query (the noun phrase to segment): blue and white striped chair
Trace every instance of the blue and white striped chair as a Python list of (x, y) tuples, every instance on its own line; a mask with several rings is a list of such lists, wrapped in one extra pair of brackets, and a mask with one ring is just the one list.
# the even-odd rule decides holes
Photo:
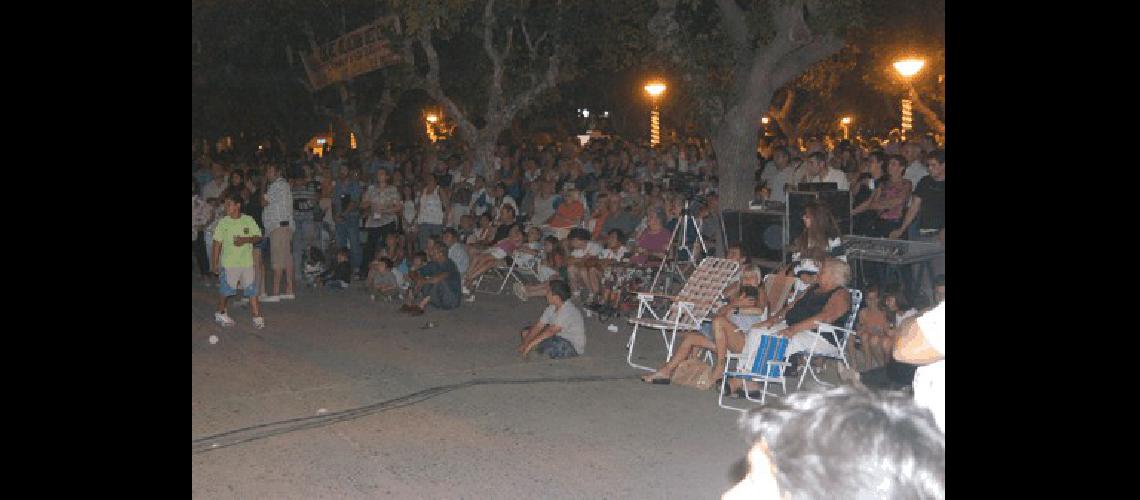
[[(779, 383), (785, 396), (787, 392), (784, 372), (789, 365), (787, 348), (790, 341), (787, 337), (769, 334), (749, 335), (744, 350), (741, 354), (728, 353), (721, 383), (718, 405), (722, 408), (743, 411), (748, 409), (724, 404), (724, 391), (730, 378), (736, 378), (749, 382), (762, 383), (760, 400), (754, 399), (745, 386), (745, 398), (752, 402), (765, 403), (769, 383)], [(735, 365), (734, 369), (729, 368)]]

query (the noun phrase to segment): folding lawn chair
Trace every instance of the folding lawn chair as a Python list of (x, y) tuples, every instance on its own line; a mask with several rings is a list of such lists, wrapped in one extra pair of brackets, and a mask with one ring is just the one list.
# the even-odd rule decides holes
[(850, 364), (847, 359), (847, 344), (858, 334), (853, 330), (862, 299), (862, 292), (857, 289), (848, 289), (851, 295), (851, 310), (843, 327), (817, 321), (817, 326), (816, 330), (822, 338), (833, 338), (836, 342), (837, 354), (823, 351), (817, 352), (817, 347), (822, 348), (821, 342), (831, 344), (821, 338), (817, 338), (806, 352), (804, 370), (797, 385), (797, 390), (801, 387), (807, 374), (811, 374), (816, 383), (828, 387), (832, 385), (819, 379), (810, 362), (813, 357), (821, 357), (827, 360), (835, 360), (842, 363), (849, 370)]
[(754, 332), (748, 338), (741, 354), (728, 353), (721, 383), (718, 405), (722, 408), (743, 411), (748, 409), (724, 404), (724, 391), (730, 378), (736, 378), (749, 382), (762, 383), (761, 398), (757, 401), (745, 389), (745, 398), (752, 402), (765, 403), (769, 383), (779, 383), (785, 396), (787, 392), (786, 388), (785, 369), (789, 366), (787, 348), (790, 339), (783, 336)]
[[(633, 367), (650, 371), (655, 369), (633, 363), (633, 359), (636, 336), (640, 327), (651, 328), (660, 331), (666, 348), (666, 361), (670, 359), (678, 330), (699, 330), (702, 323), (710, 320), (718, 299), (739, 267), (737, 262), (721, 258), (709, 257), (704, 259), (689, 278), (676, 296), (663, 295), (646, 292), (637, 292), (639, 303), (637, 317), (628, 320), (634, 327), (627, 345), (627, 363)], [(659, 315), (653, 308), (652, 303), (656, 297), (670, 298), (671, 304), (666, 313)]]
[[(496, 266), (490, 269), (478, 277), (473, 284), (472, 289), (474, 291), (499, 295), (503, 292), (512, 279), (521, 283), (520, 275), (528, 275), (534, 277), (537, 282), (537, 265), (541, 260), (541, 256), (535, 256), (531, 259), (518, 259), (519, 252), (515, 252), (510, 256), (508, 265), (504, 266)], [(488, 274), (492, 274), (496, 279), (500, 280), (500, 285), (496, 290), (492, 285), (491, 289), (486, 290), (479, 288)]]

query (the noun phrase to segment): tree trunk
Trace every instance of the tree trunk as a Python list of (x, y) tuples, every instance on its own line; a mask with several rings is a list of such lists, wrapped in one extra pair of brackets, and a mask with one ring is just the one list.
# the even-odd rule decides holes
[(735, 124), (726, 123), (720, 127), (713, 139), (713, 144), (717, 159), (719, 182), (718, 192), (720, 199), (720, 204), (723, 209), (747, 209), (749, 201), (753, 200), (753, 192), (755, 184), (756, 148), (758, 127), (751, 126), (741, 120), (735, 120)]

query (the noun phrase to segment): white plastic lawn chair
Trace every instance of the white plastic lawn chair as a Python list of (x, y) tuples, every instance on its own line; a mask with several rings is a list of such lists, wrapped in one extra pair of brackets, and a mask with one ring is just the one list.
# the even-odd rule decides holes
[[(639, 303), (637, 316), (628, 320), (634, 327), (627, 345), (627, 362), (630, 366), (651, 372), (655, 369), (632, 362), (637, 332), (642, 327), (659, 330), (666, 347), (666, 362), (671, 358), (677, 331), (699, 330), (702, 323), (710, 320), (718, 299), (739, 267), (739, 263), (726, 259), (710, 257), (704, 259), (689, 278), (676, 296), (672, 296), (643, 292), (637, 292)], [(657, 296), (671, 299), (671, 305), (665, 313), (660, 315), (653, 309), (652, 302)]]
[(851, 296), (851, 310), (843, 327), (817, 321), (817, 326), (816, 330), (820, 337), (830, 337), (836, 340), (836, 354), (831, 354), (830, 350), (826, 351), (816, 352), (817, 347), (822, 348), (822, 343), (830, 345), (827, 341), (817, 337), (806, 352), (804, 370), (797, 385), (797, 390), (801, 387), (807, 374), (810, 373), (816, 383), (828, 387), (833, 386), (819, 379), (810, 362), (813, 357), (821, 357), (827, 360), (835, 360), (842, 363), (849, 370), (850, 366), (846, 355), (848, 343), (858, 334), (853, 330), (862, 299), (862, 291), (855, 289), (848, 289)]
[(768, 388), (769, 383), (779, 383), (784, 395), (787, 393), (785, 371), (789, 364), (787, 360), (789, 354), (787, 350), (789, 339), (783, 336), (763, 333), (753, 330), (754, 334), (749, 335), (742, 353), (728, 353), (721, 383), (718, 405), (722, 408), (743, 411), (748, 409), (724, 404), (724, 391), (730, 378), (736, 378), (749, 382), (762, 383), (761, 396), (759, 400), (754, 399), (745, 386), (745, 398), (750, 401), (764, 404), (769, 393)]

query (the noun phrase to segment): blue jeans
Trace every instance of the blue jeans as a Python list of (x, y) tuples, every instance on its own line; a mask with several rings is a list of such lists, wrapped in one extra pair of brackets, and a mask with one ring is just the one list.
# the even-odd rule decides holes
[(561, 359), (578, 356), (577, 352), (573, 345), (567, 340), (558, 336), (552, 336), (540, 342), (536, 347), (537, 351), (541, 354), (547, 355), (552, 359)]
[(337, 223), (335, 228), (337, 245), (342, 248), (346, 247), (350, 247), (350, 257), (349, 261), (352, 269), (356, 270), (360, 268), (363, 253), (360, 238), (360, 229), (359, 224), (354, 217), (348, 217), (345, 223)]

